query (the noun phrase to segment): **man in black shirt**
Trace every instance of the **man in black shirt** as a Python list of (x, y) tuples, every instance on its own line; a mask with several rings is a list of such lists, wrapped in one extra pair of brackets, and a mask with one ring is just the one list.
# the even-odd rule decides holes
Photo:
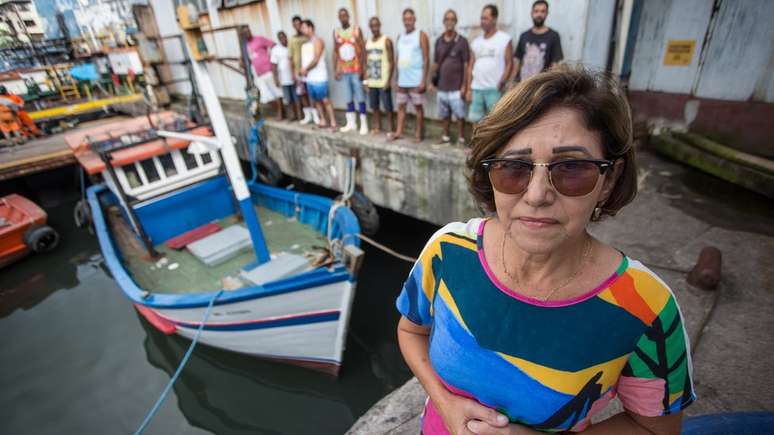
[(534, 26), (530, 29), (521, 34), (515, 52), (514, 72), (516, 81), (523, 81), (536, 74), (545, 71), (559, 63), (563, 58), (563, 54), (559, 34), (545, 25), (545, 21), (548, 14), (548, 3), (544, 0), (538, 0), (533, 3), (531, 14)]

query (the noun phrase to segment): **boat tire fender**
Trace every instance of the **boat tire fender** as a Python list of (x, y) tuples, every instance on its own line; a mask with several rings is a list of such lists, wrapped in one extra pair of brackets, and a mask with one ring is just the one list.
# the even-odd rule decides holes
[(268, 156), (260, 154), (256, 156), (257, 177), (260, 182), (271, 186), (279, 186), (283, 178), (283, 175), (279, 166), (275, 161)]
[(368, 236), (373, 236), (378, 232), (380, 225), (380, 219), (378, 211), (375, 205), (361, 192), (356, 190), (350, 198), (350, 207), (357, 218), (360, 226), (361, 232)]
[(87, 201), (83, 200), (79, 200), (76, 204), (73, 210), (73, 216), (76, 227), (81, 228), (88, 227), (91, 223), (91, 214), (89, 206)]
[(60, 239), (59, 235), (52, 227), (45, 225), (36, 225), (29, 228), (25, 233), (23, 237), (23, 240), (26, 246), (32, 251), (36, 253), (46, 253), (51, 251), (58, 246)]

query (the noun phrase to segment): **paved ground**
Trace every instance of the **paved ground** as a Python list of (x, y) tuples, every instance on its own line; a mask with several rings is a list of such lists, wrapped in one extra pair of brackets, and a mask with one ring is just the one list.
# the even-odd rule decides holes
[[(646, 152), (640, 154), (640, 192), (636, 200), (617, 216), (594, 226), (591, 232), (651, 267), (668, 283), (675, 293), (682, 310), (692, 345), (695, 387), (699, 399), (686, 410), (687, 415), (699, 415), (718, 412), (774, 410), (774, 384), (770, 377), (774, 369), (774, 202)], [(417, 434), (419, 428), (418, 416), (426, 396), (416, 378), (380, 401), (350, 429), (349, 434)], [(717, 291), (709, 292), (694, 288), (686, 283), (686, 273), (694, 264), (700, 250), (707, 245), (717, 246), (723, 253), (722, 281)], [(620, 411), (620, 403), (612, 403), (601, 418)]]

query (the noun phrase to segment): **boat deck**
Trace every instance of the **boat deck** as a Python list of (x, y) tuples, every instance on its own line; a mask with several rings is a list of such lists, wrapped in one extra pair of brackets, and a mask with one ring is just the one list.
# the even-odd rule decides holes
[(75, 163), (75, 158), (71, 150), (65, 142), (64, 136), (78, 130), (89, 128), (127, 118), (123, 116), (112, 116), (92, 121), (84, 122), (73, 129), (41, 138), (28, 141), (24, 144), (11, 147), (0, 147), (0, 181), (44, 171)]
[[(242, 286), (247, 285), (239, 276), (241, 268), (256, 260), (252, 248), (217, 266), (210, 267), (201, 262), (185, 249), (177, 251), (166, 247), (162, 244), (155, 247), (160, 255), (156, 260), (150, 260), (140, 244), (123, 220), (114, 206), (107, 213), (114, 239), (122, 253), (125, 266), (130, 272), (139, 287), (154, 293), (191, 293), (208, 292), (224, 288), (224, 278), (230, 277), (241, 281)], [(325, 238), (312, 228), (276, 212), (260, 207), (256, 207), (270, 254), (285, 252), (302, 255), (316, 247), (324, 247), (328, 244)], [(234, 215), (216, 222), (223, 228), (238, 223)]]

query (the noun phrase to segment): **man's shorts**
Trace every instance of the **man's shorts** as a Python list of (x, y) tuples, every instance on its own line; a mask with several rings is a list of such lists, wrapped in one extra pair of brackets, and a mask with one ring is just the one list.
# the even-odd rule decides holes
[(414, 90), (417, 88), (407, 88), (399, 87), (397, 91), (396, 98), (396, 103), (399, 105), (407, 104), (409, 101), (415, 106), (420, 106), (425, 104), (426, 98), (424, 93), (419, 93)]
[(475, 123), (479, 121), (487, 114), (491, 111), (493, 107), (501, 97), (502, 93), (496, 89), (479, 90), (473, 89), (472, 92), (472, 100), (469, 109), (468, 121)]
[(277, 86), (274, 80), (273, 72), (267, 72), (258, 77), (256, 81), (256, 84), (260, 93), (260, 103), (263, 104), (271, 102), (282, 97), (282, 91)]
[(282, 87), (283, 97), (286, 103), (291, 104), (299, 101), (298, 96), (296, 92), (296, 86), (291, 84), (292, 85), (283, 85)]
[(466, 115), (465, 110), (465, 104), (462, 98), (461, 92), (459, 90), (455, 91), (437, 91), (437, 99), (438, 117), (441, 119), (445, 119), (452, 115), (458, 120), (464, 120)]
[(341, 81), (344, 85), (344, 101), (348, 103), (350, 102), (354, 102), (358, 103), (365, 102), (365, 98), (363, 90), (363, 84), (358, 73), (343, 73), (341, 76)]
[(304, 81), (300, 80), (296, 80), (295, 89), (297, 96), (302, 96), (307, 95), (306, 86)]
[(369, 88), (369, 103), (372, 110), (379, 110), (380, 106), (380, 99), (383, 107), (386, 112), (392, 112), (393, 110), (392, 96), (391, 89), (377, 88)]
[(328, 98), (328, 81), (320, 82), (312, 82), (306, 81), (306, 89), (309, 96), (312, 100), (320, 102), (327, 98)]

